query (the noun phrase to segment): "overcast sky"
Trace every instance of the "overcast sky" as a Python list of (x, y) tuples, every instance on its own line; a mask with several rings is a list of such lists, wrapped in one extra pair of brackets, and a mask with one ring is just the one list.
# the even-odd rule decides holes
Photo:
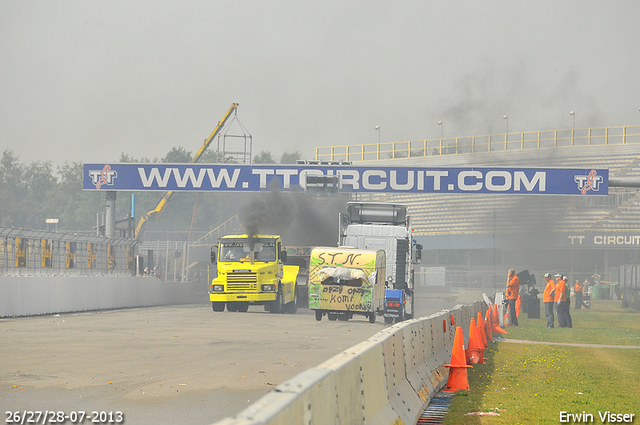
[(10, 148), (25, 163), (50, 160), (56, 166), (66, 161), (113, 162), (124, 152), (132, 157), (162, 157), (175, 145), (195, 153), (233, 102), (239, 102), (238, 117), (253, 137), (253, 153), (268, 149), (277, 160), (283, 152), (300, 151), (305, 159), (313, 159), (316, 146), (377, 143), (379, 125), (382, 141), (403, 141), (430, 138), (463, 136), (505, 132), (505, 113), (509, 117), (509, 132), (572, 128), (574, 110), (577, 127), (640, 125), (640, 1), (618, 1), (335, 1), (153, 0), (66, 1), (0, 0), (0, 152)]

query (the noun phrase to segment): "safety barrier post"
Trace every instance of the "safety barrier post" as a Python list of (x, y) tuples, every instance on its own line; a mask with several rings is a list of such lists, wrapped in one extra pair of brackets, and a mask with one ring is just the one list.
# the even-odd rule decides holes
[(412, 324), (411, 332), (412, 336), (411, 346), (412, 348), (412, 354), (410, 359), (405, 353), (406, 361), (409, 366), (407, 373), (407, 379), (423, 404), (426, 405), (437, 392), (438, 383), (443, 380), (446, 375), (440, 371), (437, 365), (430, 366), (426, 363), (432, 355), (431, 332), (430, 321), (424, 320), (419, 320)]

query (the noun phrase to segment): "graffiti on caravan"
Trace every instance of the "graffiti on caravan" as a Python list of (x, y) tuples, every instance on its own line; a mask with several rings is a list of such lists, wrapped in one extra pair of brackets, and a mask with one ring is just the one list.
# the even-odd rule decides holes
[(154, 191), (244, 191), (251, 192), (267, 190), (275, 184), (283, 191), (307, 188), (308, 177), (328, 176), (335, 178), (326, 180), (328, 185), (337, 184), (342, 192), (366, 193), (383, 192), (420, 193), (499, 193), (522, 194), (606, 195), (608, 191), (608, 170), (577, 169), (511, 168), (434, 168), (412, 167), (372, 167), (333, 165), (264, 165), (170, 164), (129, 164), (85, 164), (83, 188), (87, 190)]

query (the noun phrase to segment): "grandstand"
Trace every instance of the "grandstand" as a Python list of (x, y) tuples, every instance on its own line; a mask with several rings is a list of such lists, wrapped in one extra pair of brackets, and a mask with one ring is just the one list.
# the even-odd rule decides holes
[[(558, 231), (583, 231), (609, 229), (622, 230), (638, 230), (640, 222), (640, 201), (636, 189), (609, 187), (609, 196), (562, 197), (550, 195), (450, 194), (387, 194), (371, 196), (370, 200), (408, 204), (412, 217), (416, 234), (493, 233), (497, 224), (501, 231), (515, 231), (549, 226)], [(358, 162), (358, 165), (398, 165), (432, 167), (543, 167), (548, 168), (609, 169), (611, 177), (640, 177), (640, 145), (620, 145), (580, 146), (499, 152), (449, 155), (415, 158), (406, 158)]]

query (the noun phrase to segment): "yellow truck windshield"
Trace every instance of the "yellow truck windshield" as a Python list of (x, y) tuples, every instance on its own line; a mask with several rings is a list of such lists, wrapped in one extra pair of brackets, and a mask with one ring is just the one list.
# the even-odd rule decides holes
[[(235, 262), (250, 261), (250, 251), (251, 251), (248, 240), (235, 240), (231, 241), (221, 241), (219, 262)], [(276, 250), (275, 241), (270, 241), (255, 242), (253, 247), (254, 255), (254, 261), (263, 262), (272, 262), (276, 261)]]

